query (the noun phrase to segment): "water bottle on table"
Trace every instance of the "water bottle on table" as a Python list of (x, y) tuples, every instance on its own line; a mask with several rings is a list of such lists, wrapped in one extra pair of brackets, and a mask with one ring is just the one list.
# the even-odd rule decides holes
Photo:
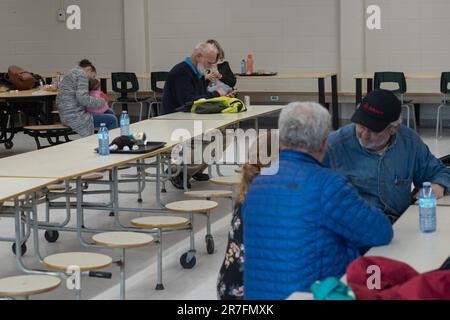
[(424, 182), (423, 187), (419, 195), (419, 208), (420, 230), (423, 233), (430, 233), (436, 231), (436, 197), (431, 186), (431, 182)]
[(127, 111), (122, 111), (122, 113), (120, 119), (120, 132), (121, 136), (129, 136), (130, 134), (130, 128), (129, 130), (130, 124), (130, 119), (128, 114)]
[(241, 62), (241, 74), (246, 74), (247, 72), (247, 63), (245, 59), (244, 58)]
[(98, 140), (99, 144), (98, 147), (98, 151), (99, 155), (104, 156), (106, 156), (110, 154), (109, 143), (109, 133), (105, 123), (101, 123), (100, 128), (98, 132)]

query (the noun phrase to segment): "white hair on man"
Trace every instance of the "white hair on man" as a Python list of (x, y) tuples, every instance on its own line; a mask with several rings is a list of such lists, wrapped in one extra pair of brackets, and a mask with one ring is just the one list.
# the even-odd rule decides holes
[(296, 150), (301, 149), (311, 153), (320, 152), (323, 147), (323, 141), (327, 138), (331, 128), (331, 117), (328, 111), (320, 104), (313, 102), (292, 102), (285, 107), (282, 111), (279, 118), (279, 131), (280, 147), (286, 149), (292, 149)]
[(218, 49), (212, 44), (204, 42), (201, 42), (195, 46), (194, 51), (195, 54), (199, 53), (204, 56), (205, 55), (212, 51), (215, 52), (216, 56), (218, 53)]

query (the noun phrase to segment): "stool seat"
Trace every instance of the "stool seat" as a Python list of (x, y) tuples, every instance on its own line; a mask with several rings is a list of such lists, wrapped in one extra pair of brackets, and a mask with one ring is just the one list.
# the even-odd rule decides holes
[(232, 191), (222, 190), (203, 190), (199, 191), (190, 191), (183, 193), (187, 196), (195, 198), (221, 198), (230, 197), (234, 194), (233, 193)]
[(185, 226), (189, 224), (189, 220), (183, 217), (165, 216), (151, 216), (147, 217), (135, 218), (131, 222), (134, 226), (142, 228), (174, 228), (181, 227)]
[(103, 175), (99, 173), (93, 173), (95, 174), (86, 175), (81, 177), (81, 180), (86, 182), (87, 181), (97, 181), (103, 179)]
[(150, 235), (134, 232), (107, 232), (97, 234), (92, 237), (93, 241), (98, 244), (110, 248), (136, 248), (145, 246), (153, 242), (153, 237)]
[(80, 271), (89, 271), (101, 269), (106, 267), (112, 264), (112, 258), (106, 255), (102, 254), (86, 252), (70, 252), (66, 253), (62, 253), (48, 256), (44, 260), (44, 264), (50, 268), (56, 270), (66, 271), (69, 266), (74, 265), (80, 267)]
[[(36, 192), (36, 199), (39, 199), (45, 196), (44, 192), (39, 190), (39, 191)], [(26, 197), (27, 196), (23, 194), (21, 195), (20, 195), (16, 198), (20, 201), (25, 201)], [(29, 197), (30, 201), (31, 199), (31, 194)]]
[[(46, 187), (47, 190), (52, 191), (65, 191), (65, 185), (61, 185), (58, 184), (54, 185), (50, 185)], [(73, 189), (70, 185), (68, 189), (69, 191)]]
[(0, 297), (23, 297), (35, 295), (48, 292), (58, 287), (61, 283), (61, 279), (53, 276), (43, 275), (24, 275), (20, 276), (16, 276), (0, 279)]
[(38, 131), (57, 130), (64, 130), (71, 131), (71, 128), (61, 124), (56, 124), (52, 125), (43, 125), (27, 126), (23, 128), (25, 130), (34, 131)]
[(241, 182), (241, 176), (239, 175), (235, 175), (233, 176), (216, 177), (209, 180), (211, 183), (215, 183), (215, 184), (231, 186), (235, 185), (239, 185)]
[[(51, 125), (40, 125), (28, 126), (24, 127), (24, 133), (34, 138), (38, 149), (46, 148), (47, 147), (56, 145), (71, 141), (69, 138), (70, 135), (76, 134), (71, 128), (62, 124), (55, 124)], [(40, 138), (46, 139), (49, 145), (47, 146), (41, 146)], [(61, 138), (64, 138), (65, 141), (61, 141)]]
[(205, 200), (187, 200), (183, 201), (173, 202), (166, 205), (166, 209), (177, 212), (205, 212), (214, 209), (218, 206), (218, 203), (213, 201)]

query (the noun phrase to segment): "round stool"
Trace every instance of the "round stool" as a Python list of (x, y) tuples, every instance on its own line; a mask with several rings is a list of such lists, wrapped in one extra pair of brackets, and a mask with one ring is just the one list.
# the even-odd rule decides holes
[(232, 191), (222, 190), (203, 190), (199, 191), (190, 191), (183, 193), (187, 196), (194, 198), (199, 198), (208, 200), (216, 198), (232, 198), (233, 193)]
[(26, 300), (30, 296), (44, 293), (49, 292), (57, 288), (61, 283), (61, 279), (53, 276), (43, 275), (23, 275), (21, 276), (17, 276), (0, 279), (0, 297), (8, 297), (12, 298), (19, 297), (25, 297)]
[(83, 176), (81, 178), (82, 181), (88, 181), (86, 182), (93, 181), (97, 181), (103, 179), (103, 175), (100, 173), (93, 173), (95, 174), (91, 174)]
[(233, 175), (235, 176), (230, 176), (216, 177), (209, 180), (212, 183), (220, 185), (235, 186), (241, 184), (241, 179), (242, 179), (240, 175)]
[[(158, 238), (156, 242), (158, 246), (157, 263), (157, 281), (156, 290), (163, 290), (164, 288), (162, 281), (162, 254), (163, 256), (162, 247), (162, 229), (175, 229), (184, 227), (189, 226), (189, 221), (187, 218), (170, 216), (150, 216), (148, 217), (135, 218), (131, 222), (135, 227), (149, 229), (158, 229)], [(192, 266), (195, 265), (195, 255), (190, 261), (192, 264)]]
[(88, 189), (89, 187), (89, 183), (91, 182), (98, 181), (103, 179), (103, 174), (99, 173), (92, 173), (94, 174), (90, 174), (82, 176), (81, 179), (83, 189)]
[[(205, 215), (207, 220), (206, 227), (207, 230), (205, 238), (206, 246), (208, 254), (214, 253), (214, 241), (211, 232), (210, 211), (214, 209), (218, 206), (218, 203), (213, 201), (207, 200), (184, 200), (186, 201), (181, 201), (170, 203), (166, 205), (166, 209), (174, 212), (183, 213), (189, 213), (190, 215), (191, 225), (193, 226), (194, 214), (201, 214)], [(191, 236), (191, 247), (190, 251), (195, 251), (194, 238), (194, 234), (192, 231)]]
[[(106, 255), (102, 254), (86, 252), (69, 252), (67, 253), (63, 253), (51, 255), (46, 257), (43, 262), (45, 265), (51, 269), (60, 271), (67, 272), (69, 266), (75, 266), (79, 267), (80, 271), (92, 271), (102, 269), (111, 265), (112, 263), (112, 258)], [(81, 299), (81, 284), (79, 289), (76, 289), (76, 298), (77, 300)]]
[(199, 191), (193, 191), (185, 192), (184, 194), (189, 197), (195, 198), (199, 198), (207, 200), (222, 198), (230, 199), (231, 201), (231, 212), (234, 212), (234, 208), (233, 191), (221, 190), (203, 190)]
[(142, 247), (147, 245), (153, 242), (153, 237), (149, 235), (140, 233), (132, 232), (108, 232), (96, 234), (92, 237), (93, 241), (98, 245), (113, 249), (121, 249), (121, 256), (119, 264), (120, 266), (120, 296), (121, 300), (125, 300), (125, 291), (126, 293), (125, 285), (125, 249), (136, 248)]
[[(49, 191), (65, 191), (66, 188), (65, 185), (62, 185), (56, 184), (54, 185), (50, 185), (45, 188)], [(73, 189), (71, 185), (68, 189), (69, 191)]]

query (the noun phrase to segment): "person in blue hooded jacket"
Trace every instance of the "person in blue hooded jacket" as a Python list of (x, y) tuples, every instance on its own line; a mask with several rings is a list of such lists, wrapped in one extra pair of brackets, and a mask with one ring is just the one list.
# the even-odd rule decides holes
[(393, 231), (389, 220), (380, 209), (372, 207), (363, 200), (344, 177), (323, 166), (321, 162), (327, 149), (327, 139), (331, 126), (330, 116), (327, 110), (319, 104), (311, 102), (294, 102), (284, 108), (279, 117), (279, 135), (281, 151), (279, 161), (278, 172), (269, 171), (256, 177), (249, 189), (242, 208), (244, 228), (245, 258), (244, 281), (245, 290), (244, 295), (245, 299), (285, 299), (295, 291), (309, 291), (312, 284), (328, 277), (341, 277), (350, 263), (359, 256), (359, 248), (389, 244), (393, 236)]

